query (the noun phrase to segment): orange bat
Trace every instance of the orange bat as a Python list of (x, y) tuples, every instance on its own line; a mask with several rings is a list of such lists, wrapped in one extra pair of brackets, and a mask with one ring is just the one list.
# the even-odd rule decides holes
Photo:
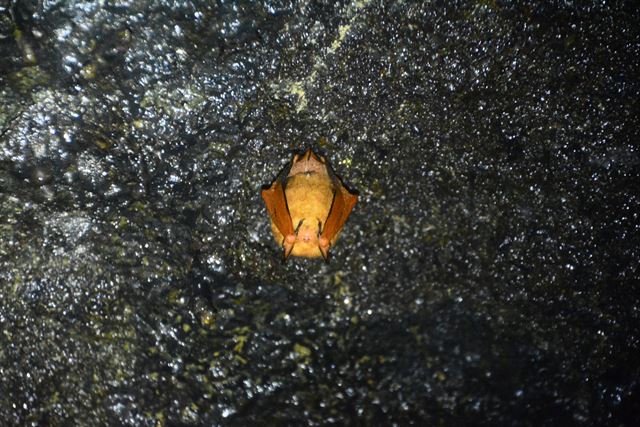
[(310, 148), (303, 154), (294, 156), (291, 163), (279, 174), (270, 187), (263, 189), (261, 193), (271, 219), (272, 231), (276, 241), (284, 250), (284, 262), (290, 255), (306, 257), (323, 257), (328, 263), (329, 255), (329, 248), (334, 245), (342, 228), (357, 200), (357, 196), (347, 190), (323, 157), (316, 155)]

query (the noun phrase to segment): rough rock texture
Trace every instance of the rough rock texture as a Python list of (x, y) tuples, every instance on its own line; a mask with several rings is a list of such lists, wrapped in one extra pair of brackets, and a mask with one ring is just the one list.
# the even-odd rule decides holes
[[(131, 426), (284, 424), (447, 425), (630, 425), (640, 414), (639, 182), (640, 14), (636, 2), (478, 2), (166, 1), (4, 1), (0, 2), (0, 415), (3, 425), (120, 425)], [(259, 194), (294, 152), (309, 146), (328, 156), (340, 176), (361, 195), (328, 266), (317, 260), (294, 259), (282, 266)]]

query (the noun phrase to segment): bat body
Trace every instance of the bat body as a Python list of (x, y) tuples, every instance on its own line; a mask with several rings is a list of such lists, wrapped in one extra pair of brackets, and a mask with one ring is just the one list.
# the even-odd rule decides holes
[(285, 260), (291, 255), (306, 257), (322, 257), (328, 262), (329, 249), (336, 241), (342, 228), (357, 200), (357, 196), (348, 191), (335, 175), (324, 158), (317, 155), (309, 148), (303, 155), (295, 155), (289, 166), (285, 168), (272, 184), (261, 193), (270, 216), (273, 234), (277, 243), (282, 246)]

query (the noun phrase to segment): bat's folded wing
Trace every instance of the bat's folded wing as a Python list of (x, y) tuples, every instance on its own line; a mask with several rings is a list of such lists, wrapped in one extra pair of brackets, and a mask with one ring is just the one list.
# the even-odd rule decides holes
[(324, 223), (320, 240), (320, 249), (326, 261), (328, 258), (328, 251), (329, 247), (333, 242), (336, 236), (342, 228), (357, 201), (357, 195), (352, 194), (340, 183), (334, 195), (333, 202), (328, 216)]
[(280, 179), (278, 179), (268, 188), (262, 190), (261, 195), (265, 202), (269, 214), (273, 222), (285, 239), (288, 236), (294, 235), (294, 230), (290, 214), (288, 208), (284, 188)]

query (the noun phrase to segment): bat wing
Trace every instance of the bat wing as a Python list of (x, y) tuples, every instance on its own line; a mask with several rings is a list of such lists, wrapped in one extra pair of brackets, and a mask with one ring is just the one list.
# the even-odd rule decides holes
[(357, 195), (352, 194), (344, 187), (340, 181), (336, 179), (334, 182), (337, 187), (334, 196), (331, 208), (323, 227), (319, 242), (319, 247), (325, 261), (328, 261), (328, 251), (333, 241), (343, 226), (357, 201)]
[(293, 243), (295, 243), (295, 233), (287, 203), (285, 191), (282, 178), (287, 175), (280, 175), (273, 183), (270, 187), (262, 190), (261, 195), (266, 205), (269, 214), (273, 222), (284, 238), (282, 244), (284, 251), (284, 259), (286, 260), (293, 248)]

